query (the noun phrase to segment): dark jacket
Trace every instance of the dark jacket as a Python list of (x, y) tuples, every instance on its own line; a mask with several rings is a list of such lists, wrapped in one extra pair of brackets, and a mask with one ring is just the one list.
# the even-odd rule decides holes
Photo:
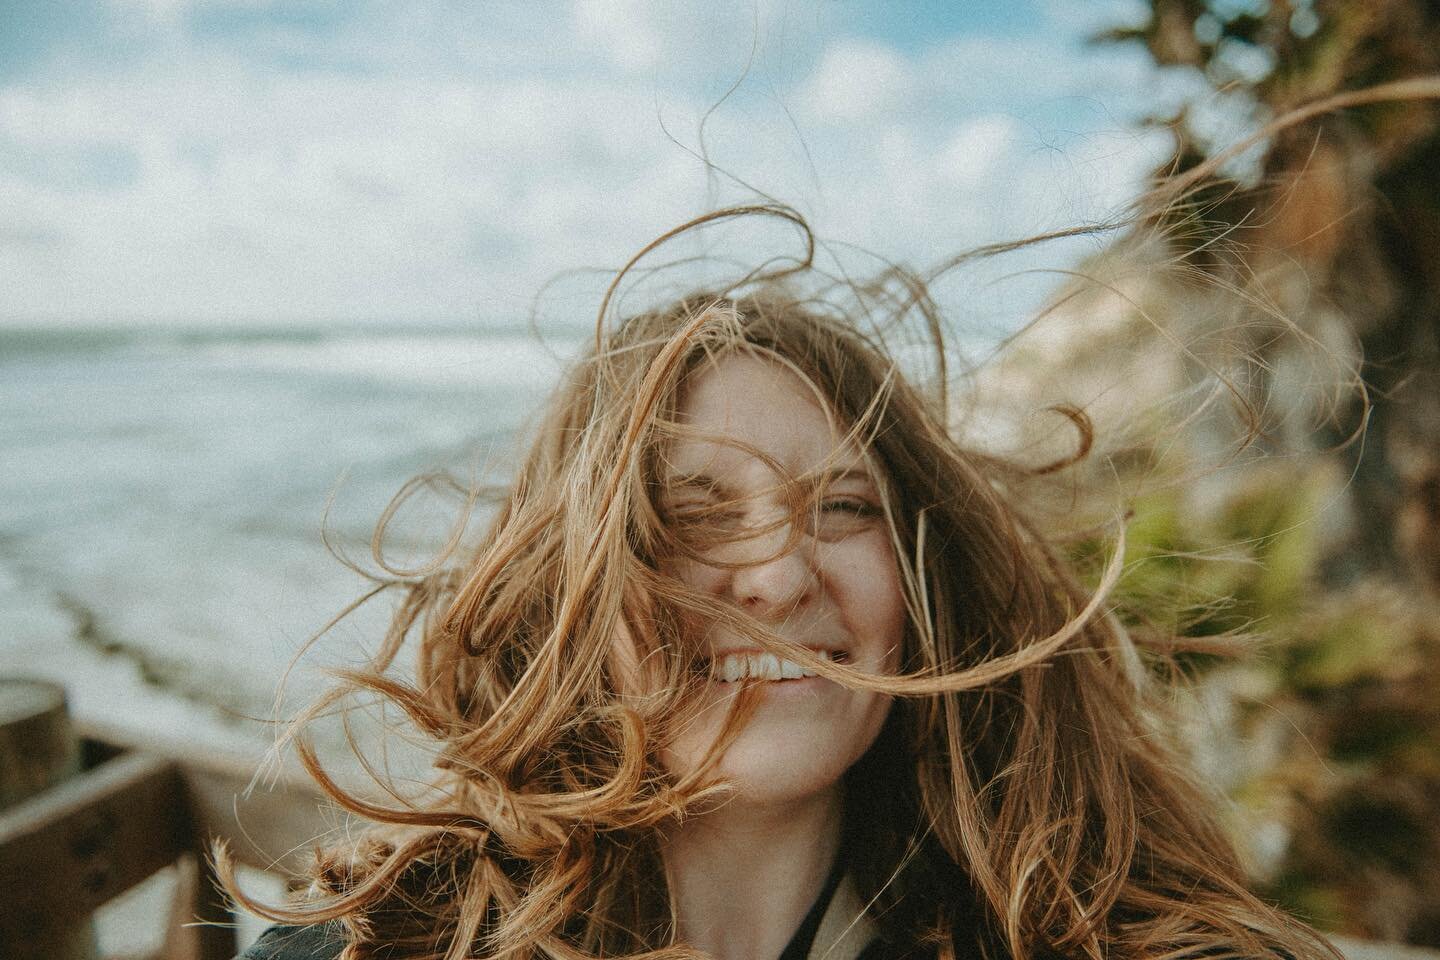
[[(825, 955), (829, 960), (901, 960), (905, 953), (879, 939), (873, 923), (863, 917), (857, 922), (862, 906), (849, 880), (838, 869), (831, 876), (777, 960), (807, 960)], [(346, 943), (338, 924), (306, 927), (272, 927), (238, 960), (335, 960)]]

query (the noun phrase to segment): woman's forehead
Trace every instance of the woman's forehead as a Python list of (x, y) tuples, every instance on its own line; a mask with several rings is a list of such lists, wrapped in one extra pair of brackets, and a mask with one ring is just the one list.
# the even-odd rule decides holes
[(679, 398), (678, 419), (682, 429), (667, 451), (665, 472), (669, 478), (697, 475), (717, 476), (731, 471), (771, 472), (767, 459), (787, 473), (796, 475), (818, 470), (838, 474), (866, 473), (865, 457), (853, 443), (847, 443), (842, 426), (806, 380), (778, 361), (753, 354), (730, 354), (703, 365), (688, 378)]

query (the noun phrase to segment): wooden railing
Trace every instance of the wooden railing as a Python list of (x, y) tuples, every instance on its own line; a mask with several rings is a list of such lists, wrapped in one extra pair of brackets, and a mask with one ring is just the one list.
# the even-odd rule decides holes
[[(51, 960), (83, 955), (91, 916), (100, 907), (170, 865), (181, 866), (170, 917), (156, 919), (167, 928), (159, 960), (230, 960), (238, 951), (234, 925), (205, 856), (211, 839), (225, 838), (240, 865), (295, 876), (312, 840), (325, 834), (324, 802), (309, 781), (290, 772), (238, 802), (251, 780), (254, 762), (196, 750), (179, 742), (139, 741), (134, 734), (82, 726), (86, 758), (82, 772), (0, 814), (0, 958)], [(1336, 938), (1336, 944), (1350, 960), (1440, 960), (1440, 951)]]
[(168, 866), (181, 866), (171, 916), (155, 920), (166, 925), (163, 960), (229, 960), (238, 952), (234, 925), (205, 856), (211, 839), (226, 838), (239, 863), (266, 871), (293, 873), (310, 840), (324, 833), (323, 806), (315, 789), (294, 775), (284, 776), (270, 789), (255, 791), (239, 806), (236, 800), (252, 779), (253, 762), (198, 751), (178, 742), (137, 742), (135, 736), (81, 726), (86, 762), (81, 772), (0, 813), (0, 954), (7, 958), (64, 958), (81, 953), (94, 911)]

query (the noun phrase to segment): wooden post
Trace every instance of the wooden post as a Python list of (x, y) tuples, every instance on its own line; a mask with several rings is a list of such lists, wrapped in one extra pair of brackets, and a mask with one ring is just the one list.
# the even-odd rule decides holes
[[(7, 810), (81, 772), (80, 744), (69, 718), (64, 689), (54, 683), (26, 678), (0, 676), (0, 811)], [(89, 960), (99, 954), (92, 920), (87, 919), (77, 922), (67, 916), (51, 924), (36, 916), (31, 942), (6, 944), (15, 956), (52, 957), (58, 960)]]
[(79, 772), (80, 768), (79, 740), (69, 720), (64, 690), (56, 684), (26, 678), (0, 677), (0, 811), (8, 808)]
[(197, 851), (181, 858), (177, 865), (177, 882), (161, 956), (162, 960), (230, 960), (238, 951), (234, 918), (228, 910), (217, 887), (216, 876), (204, 851)]

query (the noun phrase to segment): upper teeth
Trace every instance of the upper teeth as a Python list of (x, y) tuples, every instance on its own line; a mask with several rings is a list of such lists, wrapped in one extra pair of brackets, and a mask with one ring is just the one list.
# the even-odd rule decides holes
[[(814, 671), (790, 660), (781, 658), (768, 652), (726, 654), (716, 665), (713, 675), (723, 682), (733, 682), (747, 678), (771, 680), (793, 679), (816, 676)], [(825, 660), (833, 660), (831, 651), (817, 650), (816, 654)]]

